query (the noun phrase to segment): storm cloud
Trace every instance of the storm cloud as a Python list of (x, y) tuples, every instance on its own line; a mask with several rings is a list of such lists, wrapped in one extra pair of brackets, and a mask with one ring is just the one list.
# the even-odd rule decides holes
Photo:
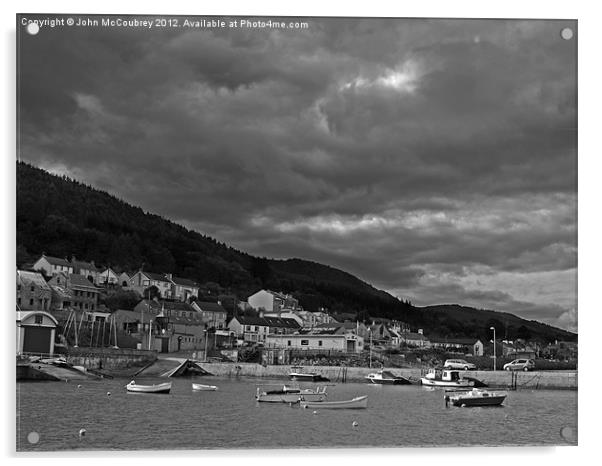
[(199, 29), (45, 28), (35, 37), (20, 32), (19, 71), (19, 152), (22, 159), (57, 173), (66, 174), (250, 253), (276, 258), (301, 257), (344, 269), (380, 288), (420, 305), (454, 303), (501, 310), (576, 331), (577, 203), (576, 40), (562, 40), (560, 29), (577, 25), (571, 21), (459, 20), (306, 18), (308, 29)]

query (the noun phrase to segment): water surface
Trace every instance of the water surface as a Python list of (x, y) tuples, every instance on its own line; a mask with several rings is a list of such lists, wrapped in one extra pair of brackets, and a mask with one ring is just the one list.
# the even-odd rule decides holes
[[(124, 387), (129, 380), (122, 379), (72, 382), (26, 382), (17, 384), (17, 451), (77, 450), (83, 449), (106, 450), (285, 448), (381, 447), (483, 445), (576, 445), (577, 415), (577, 391), (523, 390), (510, 392), (502, 408), (445, 408), (442, 390), (416, 386), (381, 386), (358, 383), (338, 384), (328, 387), (329, 400), (342, 400), (365, 394), (369, 396), (368, 410), (313, 410), (285, 404), (257, 403), (254, 397), (257, 384), (284, 382), (247, 378), (174, 378), (170, 395), (128, 394)], [(191, 382), (216, 384), (220, 390), (213, 392), (192, 392)], [(137, 379), (137, 383), (160, 383), (166, 379)], [(81, 428), (87, 430), (83, 437), (78, 436)]]

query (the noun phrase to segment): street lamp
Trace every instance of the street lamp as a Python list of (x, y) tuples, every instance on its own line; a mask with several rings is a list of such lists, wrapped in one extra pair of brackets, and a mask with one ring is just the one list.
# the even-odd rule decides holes
[(207, 346), (208, 330), (206, 329), (204, 329), (205, 337), (205, 341), (204, 358), (204, 362), (207, 362)]
[(493, 330), (493, 371), (496, 371), (496, 332), (494, 327), (493, 326), (489, 328), (492, 330)]
[(372, 329), (370, 328), (368, 329), (370, 337), (369, 356), (369, 367), (372, 368)]

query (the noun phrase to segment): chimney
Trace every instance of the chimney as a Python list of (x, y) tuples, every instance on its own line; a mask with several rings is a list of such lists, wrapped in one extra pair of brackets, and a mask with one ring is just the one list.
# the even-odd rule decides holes
[(265, 310), (261, 309), (259, 311), (259, 317), (262, 318), (264, 317), (264, 311)]
[(166, 277), (168, 280), (172, 280), (173, 276), (170, 272), (169, 274), (166, 274)]

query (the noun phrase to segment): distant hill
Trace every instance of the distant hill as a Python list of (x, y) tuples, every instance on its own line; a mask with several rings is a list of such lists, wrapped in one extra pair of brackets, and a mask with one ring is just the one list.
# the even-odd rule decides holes
[(525, 320), (509, 314), (457, 306), (436, 306), (418, 308), (368, 284), (348, 273), (326, 265), (300, 259), (277, 260), (252, 256), (154, 214), (148, 213), (109, 194), (68, 178), (54, 175), (26, 163), (17, 162), (17, 266), (34, 261), (41, 253), (61, 257), (77, 257), (120, 270), (135, 271), (141, 269), (189, 278), (202, 284), (209, 282), (217, 284), (227, 293), (234, 293), (243, 299), (262, 288), (292, 293), (307, 310), (315, 311), (323, 307), (334, 313), (350, 313), (360, 320), (380, 317), (404, 321), (415, 327), (423, 327), (426, 333), (433, 332), (452, 337), (469, 336), (486, 337), (489, 321), (502, 322), (515, 334), (521, 328), (533, 338), (549, 341), (556, 339), (574, 340), (577, 335), (543, 324)]

